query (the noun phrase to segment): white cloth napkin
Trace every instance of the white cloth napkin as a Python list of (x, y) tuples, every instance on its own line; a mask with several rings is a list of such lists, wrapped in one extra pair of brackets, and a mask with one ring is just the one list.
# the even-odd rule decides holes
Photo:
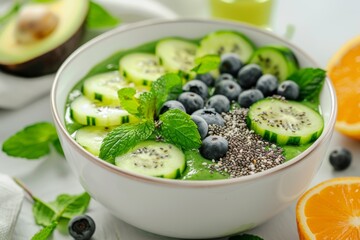
[(12, 178), (6, 175), (0, 174), (0, 240), (8, 240), (12, 239), (12, 236), (15, 226), (21, 207), (24, 196), (23, 190), (14, 182)]

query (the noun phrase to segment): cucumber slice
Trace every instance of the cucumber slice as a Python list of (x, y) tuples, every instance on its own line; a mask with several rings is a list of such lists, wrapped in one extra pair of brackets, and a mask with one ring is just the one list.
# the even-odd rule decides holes
[(285, 47), (269, 46), (264, 46), (256, 50), (251, 58), (250, 63), (255, 63), (261, 66), (263, 73), (268, 73), (273, 75), (277, 77), (280, 82), (285, 80), (293, 73), (299, 68), (297, 59), (291, 50)]
[(115, 105), (120, 105), (118, 94), (118, 90), (125, 87), (131, 87), (131, 85), (126, 82), (124, 78), (121, 77), (118, 71), (113, 71), (111, 72), (103, 73), (95, 75), (85, 80), (83, 86), (83, 94), (87, 97), (92, 100), (98, 100), (104, 104)]
[(73, 119), (77, 122), (83, 125), (100, 126), (114, 126), (129, 122), (133, 122), (137, 120), (137, 118), (130, 114), (125, 110), (118, 106), (111, 106), (105, 105), (100, 102), (95, 100), (91, 100), (84, 96), (80, 96), (71, 103), (70, 108), (70, 114)]
[(200, 45), (197, 52), (197, 56), (199, 57), (210, 54), (216, 54), (221, 55), (225, 53), (236, 53), (243, 62), (248, 62), (255, 49), (254, 43), (247, 37), (243, 34), (238, 32), (228, 31), (217, 31), (208, 35), (201, 40)]
[(165, 69), (161, 66), (158, 58), (154, 54), (146, 53), (133, 53), (126, 55), (120, 59), (119, 65), (120, 73), (123, 77), (129, 81), (134, 83), (140, 86), (150, 86), (152, 82), (156, 80), (165, 73)]
[(260, 100), (251, 106), (248, 113), (247, 120), (248, 127), (258, 134), (262, 136), (263, 138), (281, 145), (302, 145), (316, 140), (321, 135), (324, 125), (323, 119), (320, 114), (308, 107), (298, 102), (281, 100), (272, 98), (266, 98), (268, 99)]
[(100, 150), (101, 145), (103, 140), (106, 136), (113, 128), (105, 127), (90, 126), (86, 126), (76, 131), (75, 138), (76, 142), (77, 142), (85, 149), (91, 153), (96, 156), (99, 156)]
[(178, 148), (172, 144), (160, 142), (152, 141), (146, 141), (141, 143), (136, 146), (130, 151), (124, 155), (119, 156), (115, 158), (115, 165), (122, 169), (127, 170), (132, 172), (149, 176), (174, 179), (180, 177), (186, 166), (185, 156), (183, 152)]
[(159, 58), (161, 63), (167, 71), (173, 72), (177, 72), (181, 71), (187, 73), (194, 67), (195, 63), (195, 56), (197, 48), (197, 45), (191, 42), (183, 40), (177, 39), (164, 39), (157, 43), (156, 48), (156, 54)]

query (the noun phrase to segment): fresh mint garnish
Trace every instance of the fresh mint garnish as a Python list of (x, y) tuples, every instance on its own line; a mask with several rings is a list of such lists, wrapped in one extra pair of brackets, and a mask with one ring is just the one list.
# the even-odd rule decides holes
[(195, 59), (195, 62), (196, 66), (190, 71), (193, 71), (197, 73), (198, 74), (202, 74), (207, 73), (218, 68), (221, 60), (220, 61), (220, 57), (217, 55), (205, 55), (205, 56)]
[(52, 234), (53, 232), (56, 228), (58, 224), (57, 222), (52, 222), (51, 224), (39, 230), (31, 239), (32, 240), (48, 240)]
[(228, 239), (230, 240), (264, 240), (263, 238), (253, 235), (247, 234), (243, 234), (241, 235), (233, 236)]
[(88, 28), (93, 29), (98, 29), (111, 28), (116, 26), (120, 23), (119, 19), (113, 16), (104, 8), (99, 4), (93, 1), (90, 1), (90, 5), (89, 12), (88, 14), (86, 23)]
[(155, 97), (156, 95), (156, 110), (158, 114), (162, 105), (168, 100), (178, 99), (177, 98), (182, 92), (182, 80), (179, 76), (179, 75), (173, 73), (169, 73), (169, 74), (164, 75), (152, 84), (151, 88), (151, 92)]
[(77, 195), (73, 195), (63, 194), (59, 195), (53, 202), (46, 203), (32, 194), (25, 186), (22, 182), (17, 179), (13, 179), (28, 195), (34, 202), (33, 207), (33, 213), (36, 224), (45, 227), (35, 234), (32, 239), (35, 240), (45, 240), (49, 238), (54, 230), (59, 224), (59, 222), (66, 223), (70, 221), (75, 216), (83, 214), (87, 209), (89, 205), (91, 198), (89, 194), (85, 192), (81, 194)]
[(325, 81), (326, 76), (326, 72), (324, 70), (317, 68), (304, 68), (297, 71), (291, 75), (288, 79), (289, 79), (295, 82), (299, 85), (300, 91), (299, 96), (299, 100), (306, 105), (318, 111), (319, 100), (319, 96), (322, 88)]
[(201, 147), (201, 138), (196, 125), (191, 119), (191, 117), (187, 114), (178, 109), (171, 109), (160, 116), (160, 130), (159, 132), (165, 141), (172, 143), (180, 147), (184, 150), (188, 150)]
[(139, 118), (140, 123), (132, 124), (125, 124), (118, 127), (111, 131), (104, 139), (101, 146), (99, 157), (104, 160), (113, 163), (116, 156), (126, 153), (137, 144), (148, 139), (152, 136), (156, 136), (158, 139), (162, 139), (179, 147), (185, 150), (198, 148), (201, 144), (201, 139), (196, 125), (187, 114), (178, 110), (170, 110), (159, 116), (159, 120), (156, 120), (161, 107), (166, 101), (176, 99), (182, 91), (182, 79), (176, 74), (170, 73), (164, 75), (152, 83), (150, 91), (142, 93), (137, 99), (135, 96), (135, 89), (129, 88), (118, 90), (119, 99), (122, 107), (126, 110)]
[(145, 121), (140, 123), (132, 124), (124, 124), (116, 128), (109, 133), (104, 139), (101, 146), (100, 151), (99, 157), (104, 160), (108, 162), (113, 163), (116, 156), (126, 153), (128, 151), (137, 144), (149, 138), (152, 134), (155, 128), (155, 123), (152, 121)]
[(41, 122), (26, 127), (9, 138), (3, 143), (2, 147), (2, 151), (10, 156), (31, 159), (37, 159), (46, 155), (49, 154), (51, 145), (54, 145), (55, 149), (60, 153), (62, 153), (62, 151), (58, 138), (55, 127), (51, 123), (45, 122)]
[(134, 88), (123, 88), (118, 91), (118, 95), (120, 102), (120, 106), (128, 112), (133, 115), (135, 115), (137, 116), (139, 112), (138, 109), (139, 105), (139, 100), (135, 97), (136, 91), (136, 89)]

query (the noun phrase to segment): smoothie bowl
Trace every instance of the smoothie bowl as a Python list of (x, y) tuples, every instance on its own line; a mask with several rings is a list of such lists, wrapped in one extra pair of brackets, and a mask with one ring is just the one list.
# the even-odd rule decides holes
[(158, 21), (132, 25), (116, 29), (97, 38), (77, 50), (63, 65), (57, 74), (51, 94), (53, 115), (67, 161), (83, 186), (93, 198), (106, 207), (111, 213), (130, 224), (147, 231), (166, 236), (195, 239), (226, 236), (250, 229), (271, 218), (285, 208), (305, 191), (319, 168), (332, 134), (336, 112), (336, 102), (331, 84), (325, 74), (309, 56), (295, 46), (271, 33), (241, 24), (218, 21), (185, 19), (170, 21)]

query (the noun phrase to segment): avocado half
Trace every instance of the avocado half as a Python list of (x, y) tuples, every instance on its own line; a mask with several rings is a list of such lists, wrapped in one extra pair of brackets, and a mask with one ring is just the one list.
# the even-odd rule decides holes
[[(36, 77), (56, 72), (62, 63), (81, 43), (85, 28), (86, 17), (89, 9), (89, 0), (57, 0), (48, 3), (44, 3), (59, 19), (57, 27), (51, 34), (40, 40), (26, 44), (19, 43), (16, 39), (15, 35), (18, 14), (16, 14), (1, 27), (0, 32), (0, 69), (6, 72), (23, 77)], [(37, 3), (29, 3), (28, 6), (31, 4)]]

